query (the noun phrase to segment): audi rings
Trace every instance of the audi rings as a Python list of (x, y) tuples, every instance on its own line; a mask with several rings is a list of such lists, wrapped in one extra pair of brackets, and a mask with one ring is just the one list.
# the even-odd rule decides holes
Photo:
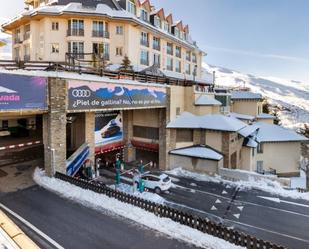
[(72, 96), (75, 97), (87, 98), (91, 96), (91, 92), (90, 90), (74, 89), (72, 92)]

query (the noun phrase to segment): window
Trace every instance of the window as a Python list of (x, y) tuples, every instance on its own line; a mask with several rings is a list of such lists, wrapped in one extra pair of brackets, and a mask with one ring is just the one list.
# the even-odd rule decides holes
[(141, 33), (141, 45), (149, 47), (147, 46), (149, 46), (148, 33), (142, 32)]
[(135, 15), (136, 15), (136, 6), (133, 0), (129, 0), (127, 4), (127, 11)]
[(191, 61), (191, 53), (192, 52), (188, 51), (186, 53), (186, 60)]
[(257, 152), (258, 154), (262, 154), (263, 152), (263, 147), (264, 147), (262, 143), (259, 143), (257, 148)]
[(175, 70), (176, 72), (181, 73), (181, 62), (182, 61), (176, 60), (175, 66)]
[(263, 161), (257, 161), (257, 169), (256, 167), (257, 173), (264, 173), (263, 166)]
[(93, 24), (92, 27), (93, 25), (92, 29), (93, 27), (92, 34), (93, 32), (93, 37), (103, 37), (104, 27), (104, 23), (102, 22), (97, 21), (93, 21)]
[(177, 46), (176, 45), (175, 53), (176, 57), (181, 58), (181, 47)]
[(59, 53), (59, 43), (52, 43), (51, 46), (51, 52), (54, 53)]
[(116, 56), (122, 56), (123, 54), (123, 48), (121, 47), (117, 47), (116, 50)]
[(190, 75), (191, 73), (191, 65), (187, 63), (186, 66), (186, 74)]
[(172, 55), (173, 55), (173, 44), (171, 43), (167, 43), (167, 54)]
[(160, 16), (159, 18), (156, 14), (154, 17), (154, 26), (158, 28), (161, 28), (161, 21)]
[(173, 71), (173, 60), (170, 56), (169, 58), (168, 56), (167, 61), (166, 69), (170, 71)]
[(84, 43), (82, 42), (69, 42), (68, 45), (68, 49), (69, 53), (73, 53), (78, 58), (84, 58)]
[(175, 27), (174, 33), (176, 37), (180, 38), (180, 33), (179, 29)]
[(154, 140), (159, 140), (159, 128), (148, 127), (140, 126), (135, 126), (134, 124), (133, 129), (133, 137), (134, 137), (144, 138)]
[(195, 63), (197, 62), (197, 57), (195, 53), (192, 53), (192, 62)]
[(160, 58), (160, 54), (158, 54), (154, 53), (153, 62), (153, 64), (159, 67), (160, 67), (160, 63), (161, 65), (160, 60), (161, 62)]
[(119, 35), (123, 35), (123, 26), (116, 26), (116, 34)]
[(143, 9), (141, 9), (141, 14), (140, 19), (147, 22), (149, 21), (149, 15), (147, 11)]
[(7, 130), (9, 128), (9, 124), (8, 126), (9, 123), (8, 120), (2, 120), (2, 125), (1, 129), (3, 130)]
[(179, 116), (180, 114), (180, 107), (176, 107), (176, 116)]
[(164, 30), (169, 33), (170, 33), (170, 26), (168, 22), (164, 22)]
[(24, 31), (24, 40), (26, 40), (30, 38), (30, 24), (26, 25), (25, 24)]
[(52, 22), (52, 30), (54, 31), (58, 31), (59, 29), (59, 23), (57, 22)]
[(153, 38), (153, 49), (160, 50), (160, 38), (154, 37)]
[(82, 20), (78, 20), (72, 19), (74, 20), (69, 20), (68, 23), (68, 36), (84, 36), (84, 21)]
[(177, 129), (176, 134), (176, 142), (193, 142), (193, 130), (187, 129)]
[(110, 60), (110, 55), (109, 57), (110, 53), (110, 47), (109, 43), (104, 43), (103, 46), (103, 55), (105, 60)]
[(149, 52), (144, 50), (141, 51), (140, 63), (143, 65), (144, 65), (148, 66), (149, 64)]
[(24, 48), (24, 61), (30, 61), (30, 45), (25, 45)]

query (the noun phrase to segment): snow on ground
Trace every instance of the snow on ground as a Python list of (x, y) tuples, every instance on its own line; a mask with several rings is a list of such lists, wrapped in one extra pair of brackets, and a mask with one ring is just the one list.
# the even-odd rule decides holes
[[(254, 189), (261, 190), (267, 192), (271, 194), (278, 195), (283, 197), (287, 197), (295, 199), (300, 199), (309, 201), (309, 193), (301, 193), (296, 190), (291, 190), (285, 189), (277, 182), (273, 181), (269, 179), (265, 179), (256, 181), (253, 177), (249, 178), (249, 181), (240, 181), (234, 182), (222, 179), (221, 177), (217, 175), (212, 177), (212, 176), (207, 175), (199, 173), (190, 172), (181, 168), (175, 168), (175, 169), (165, 172), (172, 175), (176, 177), (183, 177), (193, 179), (197, 181), (202, 181), (220, 183), (240, 188), (240, 190), (249, 190)], [(297, 182), (300, 180), (296, 179), (295, 181)]]
[(240, 73), (235, 71), (216, 66), (212, 66), (205, 63), (203, 64), (205, 77), (215, 71), (216, 73), (216, 84), (221, 86), (240, 87), (248, 87), (253, 91), (261, 94), (269, 99), (270, 104), (282, 107), (278, 114), (279, 117), (283, 126), (296, 129), (303, 127), (303, 123), (309, 123), (309, 82), (302, 82), (271, 77), (257, 77), (252, 75)]
[(191, 228), (177, 223), (167, 218), (160, 218), (151, 213), (150, 213), (139, 208), (119, 201), (101, 194), (96, 193), (92, 191), (82, 189), (76, 186), (60, 180), (59, 179), (47, 177), (43, 171), (37, 168), (34, 173), (34, 179), (37, 184), (63, 197), (82, 204), (83, 205), (103, 212), (107, 212), (124, 217), (154, 230), (161, 232), (169, 237), (189, 243), (201, 248), (214, 249), (231, 249), (242, 248), (231, 244), (224, 240), (214, 237)]
[[(120, 183), (116, 188), (117, 190), (123, 192), (139, 197), (159, 204), (164, 204), (165, 201), (166, 200), (157, 194), (149, 192), (145, 192), (141, 193), (135, 190), (133, 190), (133, 186), (128, 184)], [(110, 185), (109, 187), (113, 189), (115, 189), (115, 185)]]

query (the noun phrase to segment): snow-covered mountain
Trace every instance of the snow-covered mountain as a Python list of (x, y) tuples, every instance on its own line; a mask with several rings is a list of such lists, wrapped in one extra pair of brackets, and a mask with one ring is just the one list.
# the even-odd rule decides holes
[[(0, 41), (4, 42), (6, 45), (4, 47), (0, 47), (0, 59), (11, 59), (12, 49), (12, 47), (11, 36), (6, 34), (2, 32), (1, 33), (1, 28), (0, 31)], [(0, 17), (0, 25), (5, 22), (8, 20)]]
[(238, 87), (248, 87), (253, 91), (261, 94), (266, 97), (271, 105), (277, 106), (279, 110), (278, 115), (283, 126), (296, 129), (302, 128), (305, 123), (309, 123), (309, 82), (302, 82), (271, 77), (259, 77), (248, 74), (241, 73), (236, 71), (227, 69), (222, 67), (214, 66), (205, 63), (203, 64), (204, 70), (204, 75), (207, 79), (214, 71), (216, 76), (216, 84), (221, 86)]

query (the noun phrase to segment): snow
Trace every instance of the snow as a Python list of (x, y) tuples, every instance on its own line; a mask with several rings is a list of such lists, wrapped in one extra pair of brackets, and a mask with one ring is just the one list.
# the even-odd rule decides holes
[(195, 105), (200, 106), (219, 105), (222, 105), (222, 103), (214, 98), (215, 97), (211, 97), (206, 95), (201, 95), (200, 98), (199, 96), (195, 102)]
[(232, 112), (227, 115), (228, 116), (233, 117), (238, 119), (245, 120), (253, 121), (255, 118), (254, 116), (248, 115), (237, 113)]
[(262, 113), (258, 115), (257, 118), (260, 119), (275, 119), (275, 116), (274, 116), (270, 114), (264, 113)]
[[(12, 54), (11, 49), (12, 51), (12, 45), (11, 36), (7, 34), (1, 32), (1, 28), (0, 31), (0, 41), (1, 41), (6, 44), (6, 45), (2, 47), (0, 45), (0, 59), (12, 59)], [(0, 17), (0, 25), (8, 20), (9, 19), (7, 19)]]
[(262, 99), (262, 95), (260, 94), (248, 91), (233, 91), (231, 97), (232, 101), (233, 100), (250, 99), (255, 100), (257, 99), (258, 100)]
[(257, 131), (258, 127), (253, 125), (249, 125), (247, 126), (237, 132), (244, 137), (249, 137), (247, 136), (251, 135)]
[(183, 156), (195, 157), (200, 158), (214, 160), (220, 161), (223, 157), (221, 154), (208, 147), (204, 146), (193, 146), (195, 147), (190, 147), (177, 149), (170, 151), (170, 154), (178, 155)]
[[(270, 179), (266, 179), (255, 181), (254, 177), (250, 177), (248, 181), (240, 181), (234, 182), (222, 179), (220, 176), (216, 175), (212, 177), (212, 176), (207, 175), (188, 171), (181, 168), (176, 168), (170, 171), (166, 171), (166, 173), (170, 174), (176, 177), (183, 177), (193, 179), (198, 181), (202, 181), (220, 183), (226, 184), (228, 186), (239, 187), (243, 191), (255, 189), (270, 193), (271, 194), (279, 196), (284, 197), (309, 201), (309, 192), (305, 193), (301, 193), (296, 190), (289, 190), (284, 188), (277, 182)], [(236, 171), (248, 173), (248, 171), (236, 170)], [(249, 172), (253, 175), (258, 173), (253, 172)]]
[(226, 116), (219, 114), (212, 114), (201, 116), (195, 116), (194, 114), (186, 112), (184, 112), (174, 120), (170, 122), (167, 126), (167, 128), (183, 128), (196, 129), (196, 128), (213, 130), (232, 131), (238, 131), (243, 128), (247, 126), (245, 123), (235, 118)]
[(251, 91), (262, 94), (263, 96), (267, 98), (271, 105), (274, 105), (280, 107), (278, 114), (279, 118), (281, 121), (282, 126), (294, 129), (298, 129), (303, 127), (305, 123), (309, 123), (309, 82), (302, 82), (271, 77), (259, 77), (238, 72), (217, 66), (213, 66), (203, 63), (204, 71), (204, 75), (210, 75), (214, 70), (216, 74), (216, 84), (229, 87), (249, 87)]
[(231, 249), (242, 248), (231, 244), (223, 240), (201, 232), (192, 228), (179, 224), (167, 218), (160, 218), (151, 213), (137, 207), (119, 201), (101, 194), (96, 193), (92, 191), (85, 190), (55, 178), (48, 178), (43, 171), (37, 168), (34, 173), (34, 179), (37, 184), (63, 197), (82, 204), (83, 205), (99, 211), (124, 217), (168, 236), (169, 237), (203, 248), (211, 249), (224, 249), (229, 248)]
[(259, 142), (278, 142), (297, 141), (309, 141), (309, 139), (303, 136), (298, 134), (293, 130), (276, 125), (264, 123), (265, 122), (259, 122), (252, 125), (253, 127), (257, 127), (258, 131), (256, 135), (256, 141)]

